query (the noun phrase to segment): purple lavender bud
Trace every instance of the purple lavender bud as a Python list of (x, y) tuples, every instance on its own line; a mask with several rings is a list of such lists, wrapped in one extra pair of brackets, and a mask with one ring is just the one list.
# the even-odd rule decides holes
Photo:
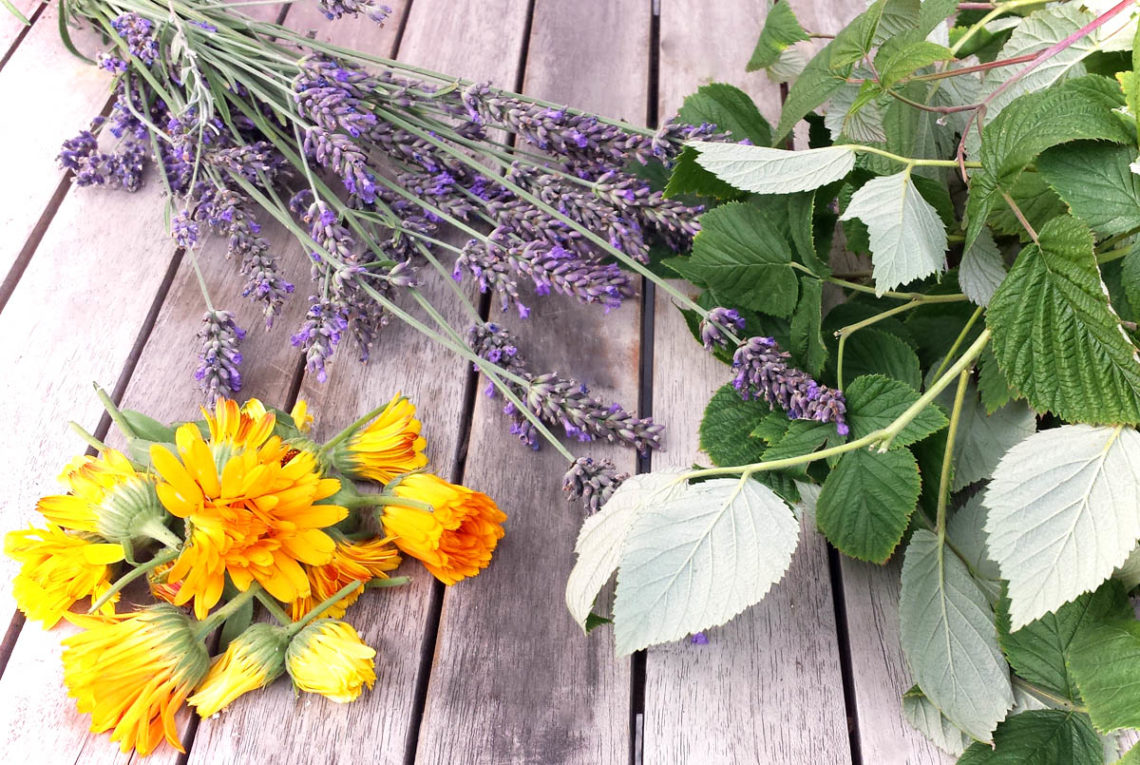
[(219, 396), (229, 397), (241, 390), (241, 377), (238, 367), (243, 359), (237, 348), (246, 332), (235, 324), (233, 314), (227, 311), (207, 311), (203, 317), (203, 326), (196, 335), (202, 342), (202, 349), (199, 357), (200, 365), (193, 376), (199, 381), (208, 403), (212, 403)]
[(113, 74), (120, 74), (126, 72), (128, 67), (127, 62), (120, 58), (111, 54), (104, 52), (97, 55), (97, 63), (99, 68)]
[(356, 16), (364, 12), (369, 18), (378, 24), (382, 25), (392, 13), (392, 9), (385, 5), (380, 5), (370, 2), (360, 2), (360, 0), (319, 0), (318, 6), (327, 19), (332, 20), (338, 19), (345, 15)]
[(141, 60), (148, 66), (153, 64), (158, 54), (158, 42), (154, 35), (153, 25), (151, 21), (133, 13), (128, 13), (119, 16), (111, 22), (113, 28), (126, 43), (130, 53)]
[(742, 331), (745, 326), (744, 320), (736, 310), (719, 307), (715, 307), (700, 321), (699, 332), (702, 342), (706, 350), (711, 349), (713, 345), (728, 346), (728, 335)]
[(300, 329), (291, 339), (293, 345), (302, 349), (306, 357), (306, 367), (308, 371), (316, 373), (318, 381), (327, 382), (327, 365), (341, 339), (341, 334), (348, 326), (347, 318), (343, 310), (328, 301), (311, 297), (312, 304)]
[(789, 365), (790, 354), (781, 350), (772, 338), (753, 337), (741, 344), (734, 356), (733, 367), (738, 371), (733, 383), (743, 399), (762, 396), (769, 406), (782, 408), (791, 419), (806, 419), (835, 423), (839, 435), (847, 435), (849, 430), (845, 420), (845, 402), (842, 392), (820, 385), (804, 372)]
[(588, 516), (596, 513), (609, 499), (621, 484), (629, 477), (628, 473), (618, 471), (612, 460), (607, 458), (596, 461), (588, 456), (576, 459), (564, 476), (562, 486), (568, 501), (582, 500)]
[(180, 248), (187, 250), (197, 247), (200, 232), (198, 224), (191, 219), (190, 213), (186, 210), (182, 210), (174, 218), (171, 224), (171, 234)]

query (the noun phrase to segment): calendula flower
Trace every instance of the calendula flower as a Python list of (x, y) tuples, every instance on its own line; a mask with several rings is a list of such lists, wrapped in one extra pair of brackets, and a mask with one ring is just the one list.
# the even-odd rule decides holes
[(330, 456), (336, 469), (350, 478), (372, 480), (386, 484), (395, 476), (424, 467), (428, 461), (423, 452), (427, 441), (420, 435), (421, 423), (415, 418), (416, 408), (409, 399), (397, 394), (371, 422), (334, 446)]
[(289, 639), (283, 630), (268, 624), (259, 624), (250, 626), (230, 644), (225, 652), (214, 659), (204, 680), (188, 701), (203, 718), (211, 716), (227, 706), (243, 694), (267, 686), (283, 673), (285, 662), (285, 649)]
[(307, 403), (302, 399), (298, 399), (295, 404), (290, 413), (292, 419), (297, 430), (302, 433), (308, 433), (315, 418), (308, 412)]
[[(405, 505), (395, 503), (384, 506), (381, 518), (386, 533), (394, 537), (397, 547), (409, 556), (419, 559), (434, 576), (446, 584), (453, 584), (464, 578), (475, 575), (489, 564), (493, 550), (504, 534), (502, 524), (506, 516), (487, 495), (462, 486), (452, 484), (432, 474), (412, 474), (404, 477), (390, 489), (391, 496), (412, 501)], [(431, 506), (429, 512), (423, 505)]]
[(148, 585), (151, 593), (156, 599), (173, 604), (180, 589), (180, 583), (169, 583), (168, 574), (175, 561), (171, 561), (158, 565), (147, 574)]
[[(122, 545), (96, 541), (84, 536), (68, 533), (53, 524), (45, 529), (32, 528), (9, 532), (5, 539), (5, 553), (22, 564), (20, 572), (13, 580), (13, 594), (19, 608), (31, 619), (42, 622), (46, 628), (52, 628), (74, 603), (89, 596), (95, 601), (111, 587), (111, 565), (124, 559)], [(117, 593), (101, 610), (114, 614), (114, 603), (118, 598)]]
[(163, 524), (164, 513), (156, 495), (154, 477), (137, 471), (126, 457), (118, 451), (107, 449), (98, 457), (82, 456), (71, 461), (58, 479), (70, 489), (68, 494), (43, 497), (36, 508), (52, 523), (67, 529), (93, 533), (112, 541), (125, 543), (140, 537), (166, 538), (171, 536)]
[(293, 601), (291, 616), (297, 622), (317, 605), (330, 598), (351, 582), (356, 581), (362, 583), (360, 587), (350, 592), (326, 610), (323, 614), (331, 618), (341, 618), (349, 606), (356, 601), (364, 590), (364, 583), (376, 578), (388, 578), (388, 572), (398, 567), (400, 558), (390, 538), (380, 538), (359, 542), (352, 542), (338, 537), (331, 562), (324, 565), (306, 567), (311, 589), (310, 595)]
[(151, 447), (151, 460), (163, 480), (157, 485), (158, 496), (168, 511), (187, 521), (187, 541), (167, 575), (167, 583), (180, 585), (173, 602), (179, 606), (193, 599), (196, 616), (201, 620), (220, 599), (227, 573), (238, 589), (244, 591), (256, 580), (277, 599), (287, 603), (310, 594), (309, 581), (301, 564), (322, 565), (330, 561), (336, 544), (323, 530), (347, 517), (348, 509), (334, 504), (314, 504), (338, 492), (340, 481), (321, 477), (316, 456), (309, 451), (297, 450), (272, 434), (273, 413), (239, 412), (233, 401), (219, 400), (216, 417), (208, 418), (210, 439), (208, 443), (193, 423), (184, 424), (176, 432), (177, 457), (160, 444)]
[(286, 668), (296, 688), (305, 692), (316, 693), (340, 703), (352, 701), (358, 698), (365, 684), (371, 690), (376, 679), (374, 664), (375, 650), (363, 643), (354, 628), (346, 622), (322, 619), (305, 626), (289, 644), (286, 654)]
[(180, 752), (185, 752), (177, 735), (175, 713), (207, 672), (209, 660), (205, 645), (196, 636), (191, 622), (179, 609), (162, 604), (127, 615), (117, 622), (97, 625), (63, 641), (64, 681), (80, 712), (91, 714), (91, 732), (99, 733), (114, 729), (110, 739), (119, 742), (123, 753), (135, 749), (142, 755), (148, 755), (164, 738)]

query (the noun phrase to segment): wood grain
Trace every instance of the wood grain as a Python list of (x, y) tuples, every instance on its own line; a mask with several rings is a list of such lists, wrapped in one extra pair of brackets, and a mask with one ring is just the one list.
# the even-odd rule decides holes
[[(562, 595), (572, 562), (572, 549), (582, 517), (579, 509), (566, 503), (558, 486), (568, 463), (549, 446), (532, 455), (509, 431), (501, 400), (478, 397), (464, 482), (493, 496), (508, 515), (507, 532), (488, 571), (447, 591), (417, 758), (420, 762), (610, 763), (627, 761), (629, 748), (629, 662), (614, 658), (612, 642), (605, 630), (586, 639), (567, 613)], [(626, 1), (602, 4), (536, 3), (523, 89), (539, 97), (641, 122), (645, 113), (649, 16), (645, 2)], [(517, 332), (519, 346), (537, 373), (554, 370), (587, 382), (594, 393), (633, 408), (637, 399), (638, 313), (635, 301), (609, 314), (558, 295), (535, 299), (533, 317), (523, 323), (492, 308), (493, 318)], [(622, 469), (633, 472), (634, 454), (580, 443), (575, 453), (614, 457)]]
[(110, 75), (70, 55), (60, 41), (57, 23), (58, 5), (53, 4), (46, 9), (0, 72), (0, 96), (5, 104), (18, 105), (23, 111), (0, 121), (0, 146), (7, 147), (5, 177), (19, 181), (0, 184), (0, 229), (4, 234), (0, 241), (0, 274), (7, 274), (33, 231), (47, 208), (63, 177), (55, 162), (62, 141), (85, 129), (109, 99)]
[[(708, 645), (683, 642), (650, 649), (647, 656), (645, 701), (644, 756), (646, 763), (750, 763), (850, 763), (841, 675), (825, 541), (806, 523), (789, 571), (762, 601), (722, 627), (708, 631)], [(657, 298), (654, 340), (654, 415), (670, 426), (669, 451), (654, 456), (653, 468), (686, 467), (696, 462), (709, 463), (698, 447), (698, 427), (704, 407), (714, 391), (731, 379), (731, 370), (707, 354), (688, 332), (680, 312), (664, 297)]]
[(749, 94), (767, 120), (774, 121), (779, 112), (779, 88), (762, 72), (746, 73), (745, 68), (764, 23), (764, 3), (741, 0), (723, 0), (716, 2), (701, 0), (661, 0), (659, 57), (660, 65), (658, 101), (660, 120), (664, 122), (674, 117), (686, 97), (700, 86), (713, 82), (726, 82), (737, 86)]

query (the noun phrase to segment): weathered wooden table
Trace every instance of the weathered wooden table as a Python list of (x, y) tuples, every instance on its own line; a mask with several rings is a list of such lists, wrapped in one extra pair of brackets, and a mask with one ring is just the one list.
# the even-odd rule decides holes
[[(379, 682), (360, 702), (341, 706), (308, 696), (295, 698), (286, 681), (243, 698), (218, 717), (200, 722), (182, 715), (190, 763), (351, 762), (490, 763), (928, 763), (948, 761), (901, 720), (899, 695), (909, 684), (897, 637), (897, 568), (877, 569), (837, 558), (813, 529), (807, 529), (791, 570), (761, 605), (708, 635), (708, 645), (674, 644), (628, 660), (615, 658), (607, 628), (584, 638), (562, 603), (581, 514), (564, 503), (558, 484), (566, 465), (552, 449), (533, 455), (508, 434), (498, 404), (474, 393), (482, 387), (462, 363), (400, 324), (386, 329), (368, 367), (357, 365), (347, 347), (326, 385), (309, 378), (287, 337), (305, 311), (306, 258), (281, 228), (265, 225), (299, 289), (273, 334), (251, 331), (245, 343), (245, 394), (288, 406), (299, 392), (317, 413), (316, 437), (325, 437), (399, 390), (418, 402), (435, 471), (495, 496), (510, 518), (496, 560), (484, 574), (446, 590), (411, 563), (412, 586), (366, 596), (349, 617), (378, 653)], [(58, 469), (84, 446), (66, 428), (71, 419), (103, 435), (92, 380), (114, 390), (124, 405), (167, 419), (196, 417), (195, 335), (203, 308), (193, 275), (164, 228), (159, 183), (131, 195), (74, 188), (53, 163), (59, 146), (108, 103), (106, 75), (68, 55), (58, 39), (55, 6), (16, 0), (36, 21), (27, 31), (0, 12), (0, 139), (6, 172), (0, 191), (0, 336), (5, 339), (0, 395), (4, 405), (5, 463), (0, 473), (0, 515), (4, 531), (33, 522), (35, 499), (54, 490)], [(646, 124), (673, 115), (686, 93), (714, 79), (745, 87), (771, 120), (778, 112), (780, 91), (762, 76), (743, 72), (765, 12), (758, 0), (389, 0), (394, 18), (380, 31), (369, 21), (326, 23), (308, 0), (291, 7), (249, 6), (248, 10), (357, 48)], [(692, 465), (702, 404), (731, 374), (694, 344), (675, 309), (660, 298), (604, 315), (593, 307), (551, 297), (528, 323), (512, 321), (537, 369), (557, 369), (669, 425), (667, 451), (653, 455), (654, 467)], [(6, 763), (118, 762), (130, 759), (105, 737), (91, 734), (62, 687), (59, 642), (67, 626), (48, 633), (17, 615), (9, 592), (13, 563), (0, 563), (0, 608), (11, 623), (0, 649), (0, 750)], [(237, 312), (241, 325), (256, 328), (261, 318), (238, 294), (236, 269), (215, 241), (200, 256), (214, 300)], [(835, 0), (796, 0), (796, 12), (813, 31), (835, 31), (861, 4)], [(589, 447), (634, 471), (633, 455)], [(175, 762), (178, 754), (164, 746), (151, 759)]]

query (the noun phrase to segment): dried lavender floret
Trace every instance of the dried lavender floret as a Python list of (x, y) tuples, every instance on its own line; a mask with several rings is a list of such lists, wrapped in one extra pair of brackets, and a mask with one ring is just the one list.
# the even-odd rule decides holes
[(366, 203), (375, 202), (377, 187), (376, 178), (367, 165), (365, 152), (353, 142), (350, 137), (340, 133), (333, 133), (321, 127), (311, 127), (305, 138), (305, 152), (315, 158), (322, 166), (332, 170), (340, 176), (345, 187), (350, 193), (358, 196)]
[(202, 342), (199, 367), (194, 375), (205, 393), (207, 401), (211, 403), (219, 396), (228, 397), (242, 390), (241, 373), (238, 368), (242, 361), (242, 354), (236, 349), (247, 333), (234, 322), (233, 314), (227, 311), (210, 310), (203, 315), (203, 326), (196, 335)]
[(699, 328), (699, 333), (705, 349), (710, 349), (715, 345), (726, 347), (729, 341), (727, 336), (744, 330), (745, 322), (737, 310), (720, 307), (715, 307), (708, 312), (707, 316), (700, 321)]
[(198, 245), (200, 232), (199, 226), (191, 217), (189, 211), (183, 210), (176, 215), (171, 223), (171, 234), (179, 248), (191, 249)]
[(835, 423), (839, 435), (848, 435), (849, 429), (845, 421), (845, 400), (841, 392), (819, 384), (803, 371), (789, 365), (790, 354), (781, 350), (771, 337), (753, 337), (744, 342), (734, 354), (733, 367), (738, 371), (733, 383), (744, 400), (761, 395), (769, 405), (783, 409), (791, 419), (806, 419)]
[(678, 252), (690, 250), (693, 238), (700, 229), (698, 219), (704, 208), (700, 206), (687, 206), (675, 200), (665, 198), (661, 191), (653, 191), (645, 181), (627, 173), (612, 171), (598, 178), (593, 190), (601, 199), (618, 209), (625, 211), (629, 217), (658, 232), (670, 248)]
[(307, 370), (316, 374), (319, 382), (327, 382), (327, 365), (341, 339), (341, 334), (348, 326), (347, 317), (342, 309), (331, 302), (314, 296), (309, 299), (313, 302), (300, 329), (291, 339), (293, 345), (300, 348), (305, 353)]
[(569, 501), (582, 500), (588, 515), (596, 513), (609, 499), (621, 484), (630, 477), (628, 473), (618, 471), (612, 460), (608, 459), (594, 460), (588, 456), (576, 459), (563, 477), (562, 487)]
[(205, 153), (206, 160), (216, 166), (221, 167), (245, 178), (254, 184), (262, 185), (262, 180), (275, 181), (278, 175), (288, 168), (288, 163), (284, 156), (268, 141), (257, 141), (250, 144), (228, 147)]
[(392, 13), (392, 9), (385, 5), (380, 5), (370, 2), (361, 2), (357, 0), (319, 0), (318, 6), (327, 19), (332, 20), (338, 19), (345, 15), (358, 16), (361, 12), (378, 24), (383, 24)]

